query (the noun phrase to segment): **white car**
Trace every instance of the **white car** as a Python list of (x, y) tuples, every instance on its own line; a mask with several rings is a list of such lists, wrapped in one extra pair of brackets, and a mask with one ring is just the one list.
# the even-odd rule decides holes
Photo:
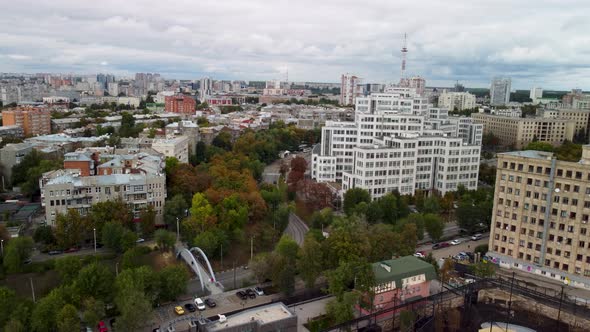
[(202, 311), (203, 310), (207, 309), (206, 308), (204, 301), (200, 298), (196, 297), (194, 301), (196, 306), (197, 306), (197, 309)]
[(457, 239), (453, 240), (449, 243), (452, 245), (457, 245), (461, 243), (462, 241), (460, 239)]
[(420, 252), (416, 252), (414, 255), (415, 257), (420, 258), (425, 258), (424, 254)]
[(254, 292), (255, 292), (257, 296), (262, 296), (264, 295), (264, 291), (261, 289), (263, 288), (261, 288), (257, 286), (257, 287), (254, 288)]
[(140, 238), (136, 240), (136, 243), (141, 243), (145, 242), (145, 239), (141, 238)]

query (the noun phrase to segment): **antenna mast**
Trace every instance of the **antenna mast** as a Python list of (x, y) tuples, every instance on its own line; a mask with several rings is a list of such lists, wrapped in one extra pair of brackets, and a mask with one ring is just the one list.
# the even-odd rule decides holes
[(405, 78), (406, 60), (406, 55), (408, 51), (407, 48), (407, 35), (408, 34), (404, 33), (403, 48), (402, 46), (401, 53), (402, 57), (401, 68), (401, 72), (400, 81), (404, 79)]

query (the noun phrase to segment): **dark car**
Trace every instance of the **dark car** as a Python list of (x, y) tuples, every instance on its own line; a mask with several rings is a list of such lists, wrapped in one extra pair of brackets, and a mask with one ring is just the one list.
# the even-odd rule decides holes
[(241, 291), (239, 291), (235, 294), (242, 300), (246, 300), (248, 297), (249, 296), (245, 293), (247, 292)]
[(197, 308), (196, 307), (195, 305), (191, 303), (188, 303), (183, 306), (185, 307), (187, 311), (191, 312), (195, 312)]
[(439, 242), (441, 243), (437, 243), (432, 246), (432, 249), (435, 250), (445, 248), (450, 246), (451, 245), (447, 242)]
[(216, 303), (213, 299), (209, 298), (206, 298), (208, 299), (204, 299), (206, 300), (204, 301), (207, 306), (211, 308), (216, 307)]
[(80, 250), (78, 247), (72, 247), (70, 248), (66, 250), (65, 249), (65, 253), (71, 253), (76, 252)]
[(256, 294), (251, 288), (247, 288), (245, 292), (246, 292), (247, 296), (252, 299), (256, 298)]
[(115, 328), (116, 320), (115, 318), (112, 318), (109, 322), (111, 326), (112, 330), (113, 329)]

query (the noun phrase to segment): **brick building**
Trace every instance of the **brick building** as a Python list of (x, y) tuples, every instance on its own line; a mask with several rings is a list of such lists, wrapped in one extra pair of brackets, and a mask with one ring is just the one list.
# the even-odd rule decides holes
[(24, 132), (24, 135), (28, 137), (33, 136), (51, 134), (51, 115), (49, 111), (40, 108), (30, 107), (19, 107), (2, 111), (2, 120), (4, 126), (9, 126), (16, 125), (22, 127)]
[(184, 95), (177, 95), (173, 96), (165, 96), (165, 111), (171, 113), (192, 114), (195, 112), (196, 106), (196, 101), (192, 97)]

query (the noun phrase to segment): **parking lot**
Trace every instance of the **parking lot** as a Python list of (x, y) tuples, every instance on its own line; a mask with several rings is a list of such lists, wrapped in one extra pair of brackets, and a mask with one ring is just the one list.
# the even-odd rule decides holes
[[(485, 234), (482, 239), (476, 241), (472, 241), (470, 237), (466, 237), (456, 238), (461, 240), (461, 243), (457, 245), (451, 245), (445, 248), (434, 250), (432, 250), (432, 244), (422, 246), (417, 249), (417, 251), (423, 251), (427, 256), (431, 251), (435, 259), (446, 258), (451, 257), (455, 255), (460, 252), (473, 252), (476, 247), (480, 245), (489, 243), (489, 234)], [(445, 241), (450, 243), (452, 241)]]

